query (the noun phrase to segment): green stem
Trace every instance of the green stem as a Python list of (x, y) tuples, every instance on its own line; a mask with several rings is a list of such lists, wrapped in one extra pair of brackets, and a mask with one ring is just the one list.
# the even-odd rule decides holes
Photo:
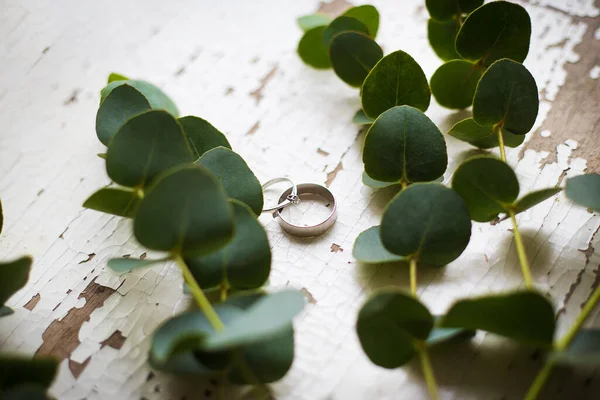
[(410, 290), (412, 295), (416, 297), (417, 283), (417, 262), (416, 258), (412, 257), (411, 256), (410, 263)]
[(184, 260), (178, 254), (175, 259), (183, 274), (185, 280), (189, 286), (192, 294), (199, 307), (205, 315), (212, 327), (217, 331), (224, 330), (224, 325), (203, 292), (196, 281)]
[(536, 400), (544, 386), (546, 381), (550, 375), (553, 365), (551, 362), (547, 362), (544, 366), (540, 371), (533, 382), (526, 394), (524, 400)]
[[(570, 344), (585, 322), (600, 300), (600, 286), (598, 286), (592, 294), (574, 323), (566, 334), (555, 346), (556, 351), (564, 351)], [(546, 381), (549, 377), (554, 365), (552, 361), (546, 361), (546, 363), (535, 379), (532, 385), (526, 395), (525, 400), (535, 400), (538, 396), (544, 386)]]
[(532, 289), (533, 286), (530, 268), (521, 235), (519, 230), (517, 224), (514, 211), (510, 210), (508, 213), (510, 217), (513, 227), (514, 234), (518, 255), (522, 273), (525, 283), (527, 289)]
[(501, 159), (502, 161), (506, 162), (506, 157), (504, 139), (502, 133), (501, 125), (497, 124), (493, 128), (498, 137), (499, 146)]
[(439, 400), (439, 395), (433, 369), (430, 362), (427, 351), (425, 346), (420, 346), (418, 350), (419, 352), (422, 368), (424, 376), (427, 386), (430, 397), (433, 400)]

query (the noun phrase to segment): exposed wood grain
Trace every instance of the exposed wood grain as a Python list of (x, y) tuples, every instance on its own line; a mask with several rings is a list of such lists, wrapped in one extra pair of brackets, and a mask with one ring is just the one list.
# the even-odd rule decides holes
[(32, 311), (39, 302), (41, 298), (40, 294), (38, 293), (32, 297), (23, 307), (24, 308), (30, 311)]

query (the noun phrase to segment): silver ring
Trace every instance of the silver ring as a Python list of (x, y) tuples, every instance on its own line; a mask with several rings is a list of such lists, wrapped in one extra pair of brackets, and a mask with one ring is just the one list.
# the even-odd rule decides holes
[(288, 206), (292, 204), (297, 204), (300, 200), (298, 193), (296, 184), (290, 179), (285, 177), (281, 177), (272, 179), (262, 185), (263, 190), (272, 185), (278, 183), (287, 181), (291, 183), (292, 186), (288, 189), (287, 188), (288, 195), (281, 197), (278, 205), (271, 207), (263, 208), (262, 212), (267, 212), (276, 210), (281, 209)]
[[(297, 185), (297, 196), (300, 197), (304, 194), (311, 194), (320, 196), (329, 201), (331, 208), (331, 212), (322, 222), (309, 226), (303, 226), (295, 225), (285, 220), (281, 214), (281, 209), (279, 209), (273, 214), (279, 218), (280, 226), (287, 232), (295, 236), (304, 237), (318, 236), (329, 230), (335, 222), (337, 217), (337, 207), (335, 199), (332, 193), (325, 187), (317, 184), (307, 183)], [(280, 202), (284, 201), (292, 192), (292, 187), (283, 193), (280, 198)]]

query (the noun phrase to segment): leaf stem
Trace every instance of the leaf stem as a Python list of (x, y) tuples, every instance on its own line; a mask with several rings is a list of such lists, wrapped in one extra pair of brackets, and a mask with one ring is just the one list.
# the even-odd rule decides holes
[(418, 350), (420, 357), (423, 372), (424, 376), (427, 386), (430, 397), (433, 400), (439, 400), (439, 395), (433, 369), (431, 365), (427, 351), (425, 346), (421, 345)]
[(412, 295), (416, 297), (417, 285), (417, 260), (415, 257), (411, 257), (410, 260), (410, 290)]
[[(590, 298), (585, 305), (583, 309), (569, 330), (565, 335), (555, 346), (555, 351), (564, 351), (570, 344), (600, 300), (600, 286), (598, 286), (592, 294)], [(539, 395), (551, 373), (554, 364), (551, 360), (547, 360), (545, 365), (540, 371), (526, 394), (525, 400), (535, 400)]]
[(224, 325), (203, 292), (185, 262), (180, 255), (176, 255), (175, 259), (183, 274), (185, 280), (188, 284), (191, 292), (195, 300), (199, 307), (205, 315), (212, 327), (217, 331), (224, 330)]
[(505, 162), (506, 162), (506, 157), (504, 139), (502, 133), (501, 124), (496, 124), (493, 128), (498, 137), (499, 147), (501, 160)]
[(516, 222), (515, 213), (512, 209), (508, 213), (510, 217), (513, 227), (514, 234), (518, 255), (522, 273), (525, 283), (527, 289), (532, 289), (533, 286), (530, 268), (521, 235)]

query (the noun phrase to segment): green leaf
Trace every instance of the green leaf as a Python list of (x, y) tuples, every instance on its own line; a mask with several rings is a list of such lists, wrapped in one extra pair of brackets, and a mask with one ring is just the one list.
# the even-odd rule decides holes
[(438, 68), (431, 77), (431, 91), (437, 102), (444, 107), (452, 109), (463, 109), (471, 106), (477, 85), (482, 74), (480, 69), (475, 65), (467, 61), (461, 60), (453, 60), (447, 62)]
[[(243, 347), (240, 352), (240, 356), (259, 382), (265, 384), (271, 383), (279, 380), (284, 377), (291, 367), (294, 357), (294, 332), (292, 326), (289, 326), (279, 334), (267, 340)], [(234, 364), (231, 372), (229, 376), (229, 380), (237, 384), (254, 384), (248, 381), (238, 365)]]
[(502, 128), (514, 134), (519, 134), (523, 135), (530, 131), (534, 124), (537, 116), (539, 103), (537, 86), (532, 75), (523, 65), (508, 59), (502, 59), (490, 66), (480, 79), (473, 101), (473, 120), (480, 125), (488, 125), (501, 124)]
[(107, 150), (106, 166), (108, 175), (114, 182), (127, 187), (142, 187), (146, 185), (160, 173), (174, 166), (194, 161), (192, 150), (180, 125), (173, 116), (162, 110), (151, 110), (133, 117), (125, 123), (113, 138)]
[(223, 186), (229, 197), (240, 201), (248, 205), (256, 215), (261, 215), (263, 204), (263, 191), (260, 183), (241, 156), (227, 148), (222, 147), (218, 147), (204, 153), (196, 163), (200, 164), (212, 172)]
[(576, 203), (584, 207), (594, 209), (592, 210), (600, 211), (600, 174), (587, 174), (567, 179), (565, 193), (566, 191), (566, 196)]
[[(455, 124), (448, 133), (449, 135), (482, 149), (487, 149), (497, 147), (499, 146), (498, 136), (494, 132), (493, 125), (480, 126), (471, 118), (467, 118)], [(501, 130), (504, 141), (504, 146), (514, 148), (522, 144), (525, 138), (525, 135), (515, 135), (502, 128)]]
[(155, 259), (140, 259), (125, 257), (115, 258), (108, 260), (107, 265), (115, 272), (119, 274), (123, 274), (137, 268), (148, 267), (158, 263), (162, 263), (169, 260), (169, 258)]
[(102, 188), (93, 194), (83, 203), (83, 207), (96, 210), (101, 212), (129, 218), (133, 218), (141, 199), (138, 191), (116, 188)]
[(201, 156), (206, 152), (217, 147), (223, 147), (231, 149), (231, 146), (224, 134), (222, 133), (207, 121), (201, 118), (193, 116), (188, 116), (177, 119), (184, 131), (194, 152), (195, 157), (197, 158)]
[(528, 193), (523, 197), (514, 203), (515, 213), (517, 214), (527, 210), (532, 207), (544, 201), (560, 192), (563, 189), (559, 187), (552, 188), (543, 189)]
[(452, 19), (452, 20), (441, 22), (436, 21), (433, 19), (428, 19), (428, 39), (431, 46), (434, 51), (442, 60), (447, 61), (460, 58), (455, 49), (455, 39), (459, 29), (460, 25), (457, 20)]
[(329, 56), (335, 73), (347, 84), (354, 87), (360, 87), (371, 70), (383, 56), (383, 51), (375, 41), (366, 35), (356, 32), (344, 32), (334, 37), (329, 50)]
[(27, 282), (33, 259), (28, 256), (24, 256), (14, 261), (8, 262), (0, 262), (0, 306), (5, 304), (8, 299), (16, 292), (25, 286)]
[(47, 394), (47, 388), (41, 385), (33, 383), (27, 383), (14, 386), (10, 390), (0, 391), (3, 400), (47, 400), (51, 399)]
[(456, 50), (461, 57), (472, 62), (479, 62), (485, 66), (489, 66), (498, 59), (507, 58), (520, 62), (524, 61), (528, 53), (531, 33), (531, 20), (526, 10), (520, 5), (504, 1), (495, 1), (481, 6), (467, 17), (460, 29), (456, 38)]
[(379, 26), (380, 17), (378, 10), (374, 6), (370, 5), (362, 5), (360, 6), (353, 7), (345, 11), (342, 15), (345, 16), (354, 18), (358, 20), (368, 27), (369, 37), (376, 38)]
[(519, 194), (519, 184), (515, 173), (507, 164), (500, 160), (489, 156), (478, 156), (469, 159), (460, 164), (452, 177), (452, 187), (465, 201), (472, 219), (478, 222), (488, 222), (497, 217), (499, 213), (508, 211), (512, 204), (517, 198)]
[(405, 258), (389, 252), (383, 245), (381, 241), (379, 226), (374, 226), (360, 233), (354, 244), (353, 253), (354, 258), (363, 263), (382, 263), (403, 261)]
[(479, 329), (510, 338), (528, 344), (548, 346), (552, 345), (555, 327), (555, 322), (553, 306), (543, 295), (532, 291), (519, 291), (506, 294), (484, 296), (476, 298), (460, 300), (453, 304), (440, 324), (443, 327)]
[(127, 120), (134, 116), (151, 109), (149, 102), (138, 90), (127, 84), (123, 84), (111, 91), (111, 92), (101, 104), (96, 115), (96, 131), (98, 139), (107, 147), (114, 136)]
[(363, 171), (362, 180), (363, 184), (374, 189), (380, 189), (396, 185), (400, 185), (402, 184), (398, 181), (394, 182), (389, 182), (379, 181), (372, 178), (365, 172), (367, 171)]
[(362, 109), (359, 109), (354, 115), (352, 119), (352, 123), (356, 125), (371, 125), (374, 121), (374, 120), (366, 116), (366, 115)]
[(172, 100), (160, 89), (151, 83), (140, 80), (117, 80), (109, 83), (101, 92), (101, 103), (104, 102), (108, 95), (116, 88), (122, 85), (126, 84), (133, 87), (143, 94), (152, 108), (153, 109), (164, 109), (176, 118), (179, 116), (178, 109)]
[(366, 173), (373, 179), (386, 182), (397, 182), (402, 180), (407, 183), (412, 182), (431, 181), (443, 175), (447, 166), (447, 157), (445, 140), (437, 127), (427, 116), (417, 109), (409, 106), (396, 106), (382, 113), (371, 126), (365, 138), (363, 152), (363, 159)]
[(562, 351), (555, 351), (550, 354), (549, 358), (553, 363), (563, 365), (596, 367), (600, 365), (600, 329), (582, 329), (577, 334), (566, 349)]
[(467, 207), (461, 197), (454, 191), (436, 183), (418, 183), (405, 188), (392, 199), (384, 211), (380, 228), (380, 233), (383, 245), (390, 252), (407, 257), (412, 256), (417, 257), (423, 263), (435, 266), (443, 266), (454, 260), (461, 254), (468, 244), (471, 233), (471, 223)]
[(134, 221), (134, 235), (140, 243), (150, 249), (175, 253), (190, 256), (206, 254), (218, 250), (232, 238), (234, 223), (233, 211), (227, 199), (227, 195), (213, 174), (203, 167), (191, 164), (175, 168), (160, 176), (147, 192), (139, 206)]
[(415, 353), (415, 342), (426, 340), (433, 326), (433, 317), (425, 306), (412, 296), (395, 290), (384, 290), (376, 293), (364, 304), (359, 313), (356, 328), (362, 348), (372, 362), (377, 365), (389, 369), (396, 368), (408, 362)]
[(13, 311), (10, 307), (4, 306), (0, 306), (0, 317), (4, 317), (10, 315), (14, 313), (14, 309)]
[(326, 26), (320, 26), (309, 30), (304, 34), (299, 43), (297, 51), (298, 54), (304, 63), (316, 69), (326, 69), (331, 68), (332, 65), (329, 56), (329, 52), (323, 37)]
[(367, 116), (374, 119), (387, 110), (395, 106), (406, 105), (414, 107), (424, 112), (429, 106), (431, 97), (427, 79), (419, 64), (408, 54), (402, 51), (398, 50), (382, 58), (373, 68), (364, 81), (361, 97), (363, 110)]
[(304, 32), (306, 32), (314, 28), (328, 25), (332, 19), (327, 15), (319, 13), (314, 13), (316, 14), (312, 14), (300, 17), (296, 20), (299, 26)]
[(323, 38), (325, 45), (329, 48), (333, 39), (333, 37), (343, 32), (349, 32), (349, 31), (362, 33), (368, 35), (369, 35), (369, 30), (366, 25), (357, 19), (345, 16), (340, 16), (336, 18), (328, 25), (323, 34)]
[(434, 327), (431, 331), (426, 341), (427, 346), (430, 347), (449, 342), (457, 340), (468, 339), (472, 338), (476, 333), (474, 330), (470, 330), (462, 328), (452, 328)]
[(226, 282), (231, 289), (242, 290), (259, 288), (267, 281), (271, 268), (271, 252), (267, 235), (263, 227), (257, 220), (255, 215), (249, 207), (238, 201), (232, 200), (235, 217), (235, 224), (233, 240), (216, 252), (202, 257), (189, 258), (185, 260), (198, 284), (204, 289), (212, 288)]
[(426, 6), (428, 11), (432, 18), (438, 21), (447, 21), (463, 14), (468, 14), (483, 4), (483, 0), (426, 0)]
[(292, 318), (302, 311), (305, 303), (304, 295), (297, 290), (286, 290), (267, 295), (257, 301), (241, 315), (226, 325), (224, 330), (217, 332), (212, 332), (203, 343), (203, 349), (210, 351), (217, 351), (259, 342), (281, 334), (288, 329), (292, 322)]
[(129, 80), (129, 78), (128, 78), (123, 75), (116, 73), (111, 73), (108, 78), (107, 81), (108, 85), (109, 84), (115, 81), (125, 80)]
[(3, 354), (0, 357), (0, 388), (6, 390), (16, 387), (23, 384), (37, 384), (48, 389), (56, 375), (58, 370), (58, 361), (53, 357), (40, 357), (28, 358)]

